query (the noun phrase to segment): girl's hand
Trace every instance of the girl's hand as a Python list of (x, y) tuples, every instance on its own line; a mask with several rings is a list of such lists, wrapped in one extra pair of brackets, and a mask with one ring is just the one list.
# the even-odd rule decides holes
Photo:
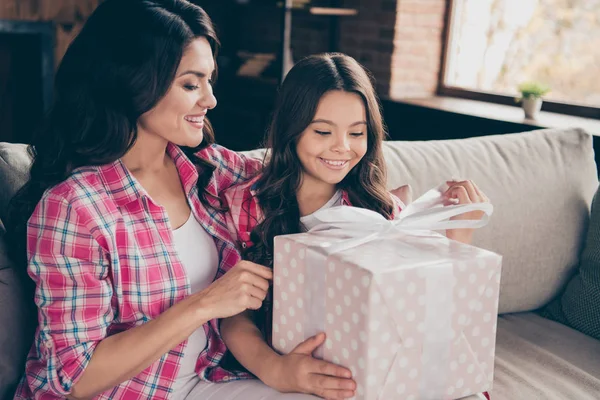
[(407, 206), (412, 202), (413, 198), (412, 190), (411, 186), (407, 184), (390, 191), (390, 192), (398, 198), (403, 202), (405, 206)]
[(312, 357), (313, 352), (325, 342), (325, 333), (320, 333), (299, 344), (291, 353), (279, 357), (271, 368), (272, 373), (263, 379), (266, 384), (281, 392), (291, 392), (312, 394), (327, 399), (347, 399), (355, 396), (356, 384), (351, 378), (351, 372), (346, 368)]
[[(443, 194), (444, 201), (444, 205), (459, 204), (464, 204), (489, 202), (487, 196), (478, 188), (476, 184), (469, 180), (452, 180), (445, 182), (449, 185), (449, 189)], [(446, 236), (450, 239), (455, 240), (467, 244), (471, 244), (474, 229), (454, 229), (446, 231)], [(450, 220), (480, 220), (484, 214), (482, 211), (474, 211), (453, 217)]]

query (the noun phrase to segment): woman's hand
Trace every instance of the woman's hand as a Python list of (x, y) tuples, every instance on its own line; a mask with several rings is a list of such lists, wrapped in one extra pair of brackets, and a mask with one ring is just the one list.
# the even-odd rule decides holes
[(215, 281), (207, 288), (193, 295), (195, 304), (198, 308), (198, 312), (202, 315), (207, 315), (207, 320), (230, 317), (238, 314), (248, 309), (257, 310), (261, 307), (262, 303), (266, 296), (273, 276), (272, 270), (266, 267), (247, 261), (241, 261), (224, 275)]
[[(443, 193), (444, 205), (459, 204), (465, 204), (489, 202), (487, 196), (478, 188), (476, 184), (469, 180), (453, 180), (445, 182), (449, 185), (449, 189)], [(454, 229), (446, 231), (446, 236), (450, 239), (455, 240), (466, 244), (470, 244), (472, 240), (474, 229)], [(468, 213), (462, 214), (451, 218), (451, 220), (480, 220), (484, 214), (482, 211), (473, 211)]]
[(291, 392), (312, 394), (327, 399), (347, 399), (355, 396), (356, 384), (352, 379), (351, 372), (346, 368), (312, 357), (313, 352), (325, 342), (325, 333), (320, 333), (299, 344), (293, 351), (286, 355), (279, 356), (271, 368), (271, 373), (264, 377), (263, 382), (281, 392)]

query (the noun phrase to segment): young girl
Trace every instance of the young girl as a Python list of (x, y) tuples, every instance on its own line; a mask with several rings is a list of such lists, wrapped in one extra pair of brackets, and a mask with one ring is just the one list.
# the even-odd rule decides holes
[[(403, 207), (403, 203), (386, 190), (386, 171), (382, 148), (385, 132), (378, 101), (369, 75), (353, 58), (340, 54), (324, 54), (305, 58), (294, 66), (283, 83), (269, 133), (270, 158), (260, 176), (225, 192), (225, 201), (229, 208), (228, 225), (232, 234), (237, 240), (246, 259), (267, 266), (273, 266), (273, 238), (278, 235), (297, 233), (312, 228), (316, 223), (312, 213), (336, 205), (351, 205), (375, 211), (392, 220)], [(279, 355), (264, 340), (270, 337), (271, 311), (266, 301), (259, 313), (249, 311), (221, 321), (222, 336), (230, 352), (247, 369), (268, 385), (282, 392), (304, 392), (330, 399), (353, 398), (356, 385), (349, 370), (312, 357), (312, 352), (325, 341), (324, 333), (310, 338), (288, 355)], [(487, 202), (485, 195), (470, 181), (449, 181), (449, 189), (443, 194), (449, 203)], [(448, 237), (467, 243), (471, 240), (472, 230), (447, 231)], [(480, 219), (482, 214), (475, 212), (457, 217), (463, 219)]]

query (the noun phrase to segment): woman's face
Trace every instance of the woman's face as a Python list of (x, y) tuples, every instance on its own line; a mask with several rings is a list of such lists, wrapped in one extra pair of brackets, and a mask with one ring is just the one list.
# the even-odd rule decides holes
[(139, 135), (146, 134), (164, 139), (180, 146), (196, 147), (203, 141), (204, 118), (208, 110), (213, 108), (218, 104), (213, 94), (211, 78), (215, 68), (212, 51), (209, 43), (205, 37), (194, 39), (187, 47), (179, 64), (174, 81), (165, 96), (159, 101), (155, 107), (141, 116), (138, 121)]
[(321, 99), (312, 122), (302, 133), (295, 148), (303, 168), (303, 179), (304, 183), (311, 181), (315, 183), (323, 183), (335, 185), (341, 182), (352, 169), (357, 165), (367, 152), (367, 129), (366, 112), (363, 100), (358, 94), (336, 90), (327, 92)]

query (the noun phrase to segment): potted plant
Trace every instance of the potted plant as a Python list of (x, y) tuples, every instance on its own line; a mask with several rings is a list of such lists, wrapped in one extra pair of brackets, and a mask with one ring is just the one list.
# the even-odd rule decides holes
[(532, 81), (528, 82), (525, 82), (519, 85), (518, 89), (521, 94), (521, 96), (515, 100), (521, 103), (525, 114), (525, 117), (529, 119), (535, 119), (541, 109), (542, 103), (543, 102), (542, 97), (551, 90), (548, 86), (538, 82)]

